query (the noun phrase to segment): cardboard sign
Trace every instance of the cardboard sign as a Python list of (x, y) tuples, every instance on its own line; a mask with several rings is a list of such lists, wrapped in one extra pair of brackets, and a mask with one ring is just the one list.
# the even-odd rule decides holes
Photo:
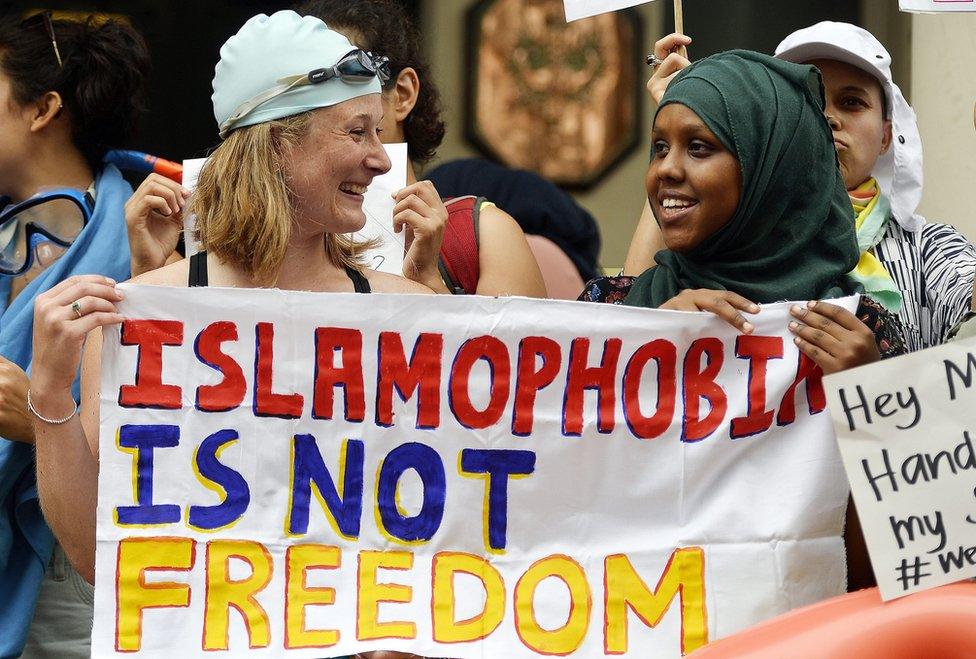
[(976, 0), (899, 0), (899, 6), (902, 11), (915, 13), (940, 12), (976, 12)]
[(564, 0), (566, 18), (567, 22), (589, 17), (608, 12), (615, 11), (647, 3), (653, 0)]
[[(366, 216), (366, 225), (352, 236), (357, 242), (372, 242), (373, 246), (364, 253), (365, 264), (373, 269), (398, 275), (402, 274), (404, 251), (404, 235), (393, 233), (393, 212), (394, 204), (391, 194), (406, 186), (407, 146), (404, 142), (384, 145), (391, 162), (391, 171), (375, 178), (368, 188), (363, 200), (363, 210)], [(192, 192), (196, 187), (200, 172), (207, 158), (184, 160), (183, 186)], [(196, 217), (188, 213), (184, 220), (184, 238), (187, 258), (199, 250), (199, 245), (195, 238)]]
[(457, 658), (523, 657), (553, 654), (674, 658), (781, 612), (845, 592), (843, 517), (848, 494), (818, 370), (797, 352), (787, 330), (787, 304), (772, 305), (755, 318), (756, 333), (742, 336), (714, 316), (579, 303), (463, 296), (320, 294), (266, 290), (127, 287), (120, 309), (128, 321), (103, 333), (94, 656), (203, 657), (335, 657), (378, 648)]
[(976, 408), (976, 390), (971, 389), (976, 371), (976, 339), (969, 339), (833, 375), (826, 379), (830, 410), (875, 574), (883, 599), (888, 600), (921, 590), (976, 576)]

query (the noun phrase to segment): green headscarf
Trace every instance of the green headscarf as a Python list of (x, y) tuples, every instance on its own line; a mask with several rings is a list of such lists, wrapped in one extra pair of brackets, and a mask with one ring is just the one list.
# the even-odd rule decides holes
[(658, 307), (685, 289), (730, 290), (760, 304), (778, 301), (834, 298), (853, 292), (858, 286), (845, 275), (859, 262), (853, 210), (840, 172), (831, 130), (823, 114), (824, 98), (821, 76), (814, 66), (794, 64), (749, 51), (739, 50), (717, 54), (687, 67), (669, 86), (658, 109), (675, 102), (692, 109), (740, 163), (742, 188), (738, 207), (730, 222), (683, 255), (665, 249), (656, 254), (656, 265), (639, 276), (624, 303), (631, 306)]

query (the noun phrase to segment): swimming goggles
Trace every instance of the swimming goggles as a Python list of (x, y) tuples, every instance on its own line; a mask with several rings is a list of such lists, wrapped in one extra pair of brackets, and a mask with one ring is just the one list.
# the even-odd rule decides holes
[(67, 188), (58, 188), (39, 193), (23, 202), (4, 208), (0, 213), (0, 275), (16, 276), (25, 273), (32, 265), (37, 247), (46, 241), (67, 249), (90, 221), (94, 203), (89, 194), (75, 189)]
[(346, 54), (332, 66), (313, 70), (307, 73), (281, 78), (276, 86), (258, 94), (238, 106), (230, 117), (221, 123), (219, 133), (223, 139), (236, 123), (262, 105), (279, 96), (296, 88), (323, 83), (336, 77), (348, 83), (359, 84), (367, 83), (378, 77), (382, 86), (390, 80), (390, 65), (387, 57), (373, 55), (366, 51), (356, 49)]

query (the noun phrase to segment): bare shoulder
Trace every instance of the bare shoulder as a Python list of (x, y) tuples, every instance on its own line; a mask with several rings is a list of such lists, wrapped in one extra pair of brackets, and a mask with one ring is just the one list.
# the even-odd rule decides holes
[(479, 295), (500, 296), (514, 295), (539, 298), (547, 297), (546, 287), (534, 255), (519, 224), (510, 214), (494, 206), (489, 206), (482, 209), (479, 227), (479, 258), (480, 274), (477, 291)]
[(434, 294), (432, 290), (424, 285), (397, 275), (367, 269), (364, 273), (369, 283), (372, 291), (378, 293)]
[(187, 285), (189, 269), (189, 259), (183, 259), (154, 270), (142, 274), (129, 280), (128, 283), (148, 285), (183, 287)]
[(481, 209), (479, 227), (479, 238), (482, 245), (489, 244), (494, 244), (499, 240), (508, 240), (518, 236), (525, 236), (523, 231), (515, 219), (508, 213), (494, 205), (489, 205)]

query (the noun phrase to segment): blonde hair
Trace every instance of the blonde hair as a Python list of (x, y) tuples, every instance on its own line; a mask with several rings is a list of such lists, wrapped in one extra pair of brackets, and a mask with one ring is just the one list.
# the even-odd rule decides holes
[[(285, 154), (309, 132), (310, 112), (234, 130), (210, 156), (202, 170), (188, 210), (197, 216), (196, 237), (203, 249), (240, 268), (248, 275), (261, 282), (273, 285), (285, 255), (292, 229), (294, 210), (291, 192), (285, 174)], [(365, 247), (345, 235), (326, 233), (325, 248), (330, 260), (337, 266), (361, 269), (359, 256)]]

